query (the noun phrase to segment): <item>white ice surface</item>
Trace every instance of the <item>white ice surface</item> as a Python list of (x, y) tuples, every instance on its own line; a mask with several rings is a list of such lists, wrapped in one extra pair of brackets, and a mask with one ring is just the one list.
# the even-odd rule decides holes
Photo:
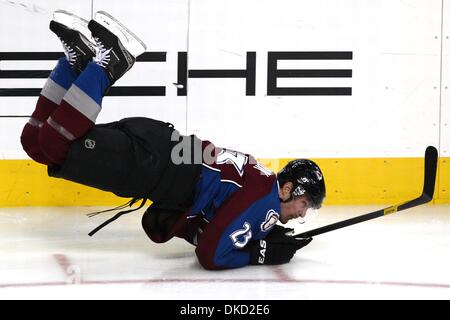
[[(178, 239), (159, 245), (148, 240), (140, 225), (141, 212), (126, 215), (91, 237), (86, 233), (112, 215), (108, 213), (89, 219), (84, 215), (102, 208), (86, 207), (38, 208), (0, 208), (0, 299), (194, 299), (225, 299), (229, 300), (272, 299), (450, 299), (450, 207), (430, 205), (412, 209), (319, 236), (299, 252), (289, 264), (278, 266), (251, 266), (235, 270), (217, 271), (206, 271), (198, 264), (192, 246)], [(317, 218), (302, 227), (306, 230), (372, 211), (381, 207), (328, 206), (323, 208)]]

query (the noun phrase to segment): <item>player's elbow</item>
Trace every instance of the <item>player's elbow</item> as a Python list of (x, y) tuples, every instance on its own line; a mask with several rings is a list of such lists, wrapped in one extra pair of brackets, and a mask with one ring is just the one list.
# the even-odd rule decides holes
[(216, 267), (213, 262), (210, 258), (203, 256), (205, 255), (199, 254), (197, 252), (197, 257), (198, 261), (203, 268), (207, 270), (215, 270), (220, 269)]
[(206, 251), (199, 246), (198, 246), (195, 252), (197, 257), (198, 261), (203, 268), (207, 270), (218, 270), (223, 269), (215, 264), (214, 261), (214, 253), (210, 252), (207, 249)]

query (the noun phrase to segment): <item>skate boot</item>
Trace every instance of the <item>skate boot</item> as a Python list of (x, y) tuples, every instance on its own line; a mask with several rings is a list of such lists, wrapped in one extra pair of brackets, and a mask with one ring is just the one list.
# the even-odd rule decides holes
[(79, 74), (84, 70), (88, 62), (90, 62), (95, 55), (95, 45), (91, 42), (89, 29), (87, 28), (88, 22), (80, 17), (62, 10), (54, 11), (54, 18), (50, 23), (50, 30), (54, 32), (62, 42), (66, 57), (73, 70)]
[(94, 62), (104, 68), (112, 85), (132, 67), (135, 61), (137, 56), (141, 54), (145, 51), (146, 47), (141, 40), (119, 22), (105, 12), (100, 11), (96, 13), (95, 18), (89, 22), (88, 26), (96, 43), (97, 50)]

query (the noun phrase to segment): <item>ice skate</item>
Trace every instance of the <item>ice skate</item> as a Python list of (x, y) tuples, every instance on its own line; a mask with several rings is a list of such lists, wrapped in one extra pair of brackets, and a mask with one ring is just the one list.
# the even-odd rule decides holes
[(136, 58), (140, 55), (146, 51), (147, 47), (144, 42), (131, 31), (127, 28), (120, 22), (106, 12), (102, 11), (98, 11), (95, 15), (94, 20), (102, 25), (113, 33), (118, 37), (122, 44), (127, 50), (130, 53)]
[(84, 69), (89, 61), (95, 56), (95, 46), (91, 39), (90, 33), (88, 27), (88, 21), (80, 17), (63, 10), (54, 11), (53, 19), (50, 23), (50, 30), (54, 32), (62, 42), (66, 57), (72, 67), (77, 73), (81, 73)]
[(132, 67), (138, 55), (142, 54), (146, 49), (145, 44), (130, 31), (119, 22), (105, 12), (100, 11), (96, 13), (95, 18), (89, 22), (88, 26), (96, 43), (97, 49), (96, 55), (93, 61), (105, 69), (112, 84), (116, 81)]

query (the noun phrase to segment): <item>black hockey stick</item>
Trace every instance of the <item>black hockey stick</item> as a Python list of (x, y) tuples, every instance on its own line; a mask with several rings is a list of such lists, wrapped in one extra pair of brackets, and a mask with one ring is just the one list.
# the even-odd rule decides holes
[(431, 146), (426, 148), (425, 157), (425, 164), (424, 183), (422, 195), (417, 198), (404, 203), (392, 206), (342, 221), (295, 235), (292, 237), (299, 238), (307, 238), (342, 228), (362, 222), (383, 216), (424, 204), (425, 204), (431, 201), (433, 197), (435, 184), (437, 165), (438, 153), (435, 147)]

